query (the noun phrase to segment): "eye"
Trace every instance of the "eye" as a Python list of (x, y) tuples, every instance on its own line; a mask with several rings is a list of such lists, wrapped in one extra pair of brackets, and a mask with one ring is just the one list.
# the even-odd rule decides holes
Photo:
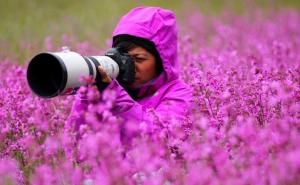
[(140, 63), (145, 61), (147, 59), (140, 57), (135, 57), (133, 58), (135, 62)]

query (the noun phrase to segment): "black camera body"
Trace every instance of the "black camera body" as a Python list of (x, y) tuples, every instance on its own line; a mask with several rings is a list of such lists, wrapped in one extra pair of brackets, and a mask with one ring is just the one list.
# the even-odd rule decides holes
[(135, 71), (135, 67), (131, 57), (128, 53), (123, 52), (123, 53), (120, 52), (118, 48), (110, 48), (105, 54), (105, 56), (107, 56), (111, 58), (118, 63), (119, 67), (119, 74), (117, 78), (118, 82), (119, 82), (122, 84), (129, 84), (133, 82), (134, 81)]

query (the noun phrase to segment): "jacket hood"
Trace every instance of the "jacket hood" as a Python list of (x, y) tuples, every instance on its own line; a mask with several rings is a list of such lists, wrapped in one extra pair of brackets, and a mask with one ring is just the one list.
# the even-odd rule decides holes
[(172, 11), (164, 9), (157, 7), (138, 7), (133, 9), (121, 18), (116, 27), (113, 33), (113, 38), (120, 35), (129, 35), (142, 38), (149, 40), (153, 42), (162, 60), (163, 68), (166, 74), (162, 74), (167, 81), (171, 81), (178, 78), (178, 72), (177, 49), (177, 34), (176, 19), (174, 14)]

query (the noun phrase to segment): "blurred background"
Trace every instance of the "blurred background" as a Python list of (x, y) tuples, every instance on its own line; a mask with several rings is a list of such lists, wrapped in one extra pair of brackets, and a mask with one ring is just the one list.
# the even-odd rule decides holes
[(31, 58), (34, 52), (45, 51), (45, 43), (49, 38), (55, 47), (61, 46), (63, 40), (68, 38), (71, 43), (87, 42), (96, 48), (106, 48), (111, 37), (111, 33), (113, 29), (120, 17), (134, 7), (143, 5), (152, 6), (159, 6), (173, 10), (176, 14), (178, 19), (178, 25), (182, 24), (191, 12), (197, 11), (207, 16), (218, 16), (222, 12), (226, 11), (237, 14), (246, 14), (261, 9), (265, 12), (283, 9), (300, 9), (300, 0), (208, 0), (160, 0), (155, 1), (151, 0), (144, 0), (140, 1), (134, 0), (124, 0), (120, 1), (114, 0), (87, 0), (83, 1), (69, 0), (0, 0), (0, 60), (5, 60), (9, 59), (20, 64), (24, 63)]

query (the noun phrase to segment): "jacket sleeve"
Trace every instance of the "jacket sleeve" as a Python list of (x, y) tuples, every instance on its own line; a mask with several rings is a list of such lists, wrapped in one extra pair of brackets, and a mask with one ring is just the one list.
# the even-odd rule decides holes
[(108, 87), (108, 88), (117, 92), (116, 105), (113, 111), (115, 115), (118, 115), (122, 117), (127, 120), (133, 120), (139, 122), (150, 122), (158, 117), (162, 119), (162, 121), (176, 119), (183, 119), (186, 115), (191, 105), (192, 99), (192, 93), (189, 89), (184, 86), (176, 86), (176, 84), (170, 85), (168, 89), (160, 93), (165, 93), (159, 97), (161, 97), (160, 102), (157, 107), (150, 109), (133, 100), (118, 82), (115, 79)]
[[(113, 91), (116, 93), (115, 105), (112, 111), (113, 115), (119, 116), (126, 120), (131, 120), (139, 123), (142, 122), (146, 122), (146, 123), (154, 121), (153, 119), (159, 119), (162, 121), (170, 121), (174, 119), (183, 119), (187, 113), (191, 104), (191, 99), (192, 95), (190, 90), (187, 88), (182, 86), (178, 87), (175, 85), (169, 87), (169, 89), (166, 89), (161, 97), (160, 102), (157, 107), (150, 109), (142, 105), (136, 101), (132, 99), (122, 86), (115, 80), (113, 80), (106, 89)], [(77, 96), (73, 105), (71, 113), (69, 118), (69, 122), (75, 122), (76, 125), (80, 125), (84, 120), (80, 119), (80, 115), (84, 113), (87, 109), (87, 100), (79, 95)]]

